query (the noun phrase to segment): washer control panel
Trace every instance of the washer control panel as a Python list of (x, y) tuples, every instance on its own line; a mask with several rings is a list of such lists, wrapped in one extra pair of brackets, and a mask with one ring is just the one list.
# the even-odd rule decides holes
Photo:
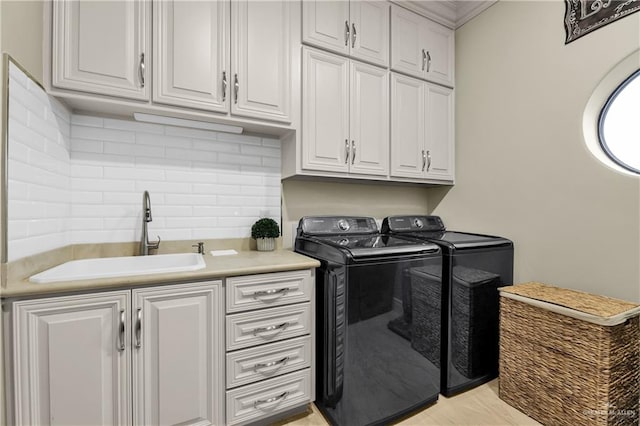
[(300, 221), (298, 228), (298, 232), (302, 231), (304, 234), (313, 235), (325, 235), (338, 234), (342, 235), (357, 234), (371, 234), (379, 232), (375, 219), (371, 217), (332, 216), (320, 216), (318, 217), (303, 217)]
[(434, 232), (447, 230), (439, 216), (392, 216), (384, 219), (382, 226), (382, 232), (385, 233), (393, 232), (397, 233), (406, 232), (414, 232), (427, 231)]

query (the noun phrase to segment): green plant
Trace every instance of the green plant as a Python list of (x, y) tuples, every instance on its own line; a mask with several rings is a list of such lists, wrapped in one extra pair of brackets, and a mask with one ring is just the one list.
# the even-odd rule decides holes
[(279, 237), (280, 233), (279, 227), (276, 221), (270, 218), (261, 218), (252, 225), (251, 232), (251, 237), (255, 239), (262, 238), (275, 238)]

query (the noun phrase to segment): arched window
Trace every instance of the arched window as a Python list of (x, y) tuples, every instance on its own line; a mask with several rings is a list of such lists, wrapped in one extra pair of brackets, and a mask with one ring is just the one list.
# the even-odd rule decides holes
[(598, 128), (598, 136), (600, 145), (605, 154), (613, 161), (621, 167), (631, 172), (640, 174), (640, 68), (630, 76), (612, 92), (599, 115)]

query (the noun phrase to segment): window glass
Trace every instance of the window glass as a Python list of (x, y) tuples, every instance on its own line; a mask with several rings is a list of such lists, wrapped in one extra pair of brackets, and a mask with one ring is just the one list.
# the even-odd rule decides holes
[(640, 174), (640, 71), (639, 69), (614, 90), (603, 108), (599, 118), (599, 141), (604, 152), (618, 165), (629, 171)]

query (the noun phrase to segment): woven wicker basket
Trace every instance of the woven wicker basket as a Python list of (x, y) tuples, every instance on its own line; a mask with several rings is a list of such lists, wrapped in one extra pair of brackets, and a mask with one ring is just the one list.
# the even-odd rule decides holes
[(545, 425), (639, 425), (640, 375), (640, 330), (638, 305), (599, 296), (533, 283), (529, 283), (501, 289), (500, 312), (500, 398)]

